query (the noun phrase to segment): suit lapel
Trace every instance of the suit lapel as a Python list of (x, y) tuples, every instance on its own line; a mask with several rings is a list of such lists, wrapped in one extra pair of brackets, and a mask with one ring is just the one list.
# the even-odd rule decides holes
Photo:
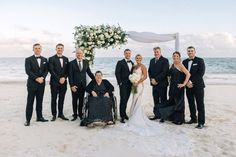
[[(56, 62), (59, 67), (62, 68), (62, 66), (61, 66), (60, 58), (56, 56), (55, 55)], [(64, 68), (64, 65), (63, 65)], [(62, 58), (62, 59), (64, 59)], [(63, 62), (64, 62), (64, 61)], [(63, 63), (64, 64), (64, 63)]]
[(124, 58), (123, 61), (123, 62), (129, 72), (130, 72), (128, 64)]
[(79, 72), (80, 70), (79, 71), (79, 66), (77, 60), (77, 59), (74, 60), (75, 67)]

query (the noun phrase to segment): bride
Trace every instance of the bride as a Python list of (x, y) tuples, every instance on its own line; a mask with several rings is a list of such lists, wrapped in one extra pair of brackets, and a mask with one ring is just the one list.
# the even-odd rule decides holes
[(132, 96), (133, 96), (132, 102), (130, 110), (130, 119), (126, 124), (129, 130), (137, 133), (141, 135), (145, 135), (150, 136), (154, 135), (158, 132), (154, 131), (158, 129), (157, 123), (150, 121), (144, 112), (143, 107), (142, 101), (142, 97), (144, 89), (144, 82), (147, 78), (147, 69), (145, 65), (143, 64), (142, 63), (142, 56), (139, 54), (138, 53), (135, 57), (136, 64), (135, 65), (133, 69), (133, 73), (134, 73), (140, 77), (140, 80), (132, 86), (136, 86), (137, 90), (134, 90), (137, 92), (133, 92)]

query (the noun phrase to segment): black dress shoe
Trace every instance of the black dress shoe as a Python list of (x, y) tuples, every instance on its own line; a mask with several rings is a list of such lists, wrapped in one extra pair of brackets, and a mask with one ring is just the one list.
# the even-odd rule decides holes
[(48, 120), (43, 118), (44, 117), (40, 118), (39, 118), (35, 121), (40, 122), (48, 122)]
[(201, 129), (205, 126), (203, 124), (199, 124), (194, 128)]
[(30, 126), (30, 122), (26, 121), (24, 124), (24, 126)]
[(191, 120), (193, 119), (190, 120), (190, 121), (184, 123), (189, 124), (197, 123), (197, 120)]
[(63, 120), (70, 120), (63, 115), (61, 115), (57, 117), (60, 118)]
[(77, 118), (78, 117), (73, 117), (73, 119), (71, 119), (71, 121), (75, 121)]
[(129, 120), (129, 117), (126, 115), (124, 118), (124, 119)]
[(171, 122), (177, 125), (182, 125), (183, 123), (184, 122), (176, 121)]
[(149, 120), (153, 120), (160, 119), (159, 117), (155, 116), (151, 118), (149, 118)]
[(56, 120), (56, 116), (53, 116), (51, 120), (51, 121), (55, 121)]
[(124, 118), (121, 118), (120, 122), (122, 123), (126, 123), (125, 122)]
[(158, 122), (163, 123), (166, 121), (164, 119), (159, 119), (161, 120)]

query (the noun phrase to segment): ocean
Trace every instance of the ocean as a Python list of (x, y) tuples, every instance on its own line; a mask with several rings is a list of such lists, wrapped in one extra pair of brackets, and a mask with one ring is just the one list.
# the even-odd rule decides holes
[[(204, 58), (206, 66), (206, 72), (204, 77), (206, 84), (236, 84), (236, 58)], [(20, 81), (18, 82), (24, 81), (28, 78), (25, 72), (24, 61), (26, 60), (23, 58), (0, 58), (0, 81), (3, 82), (9, 82), (13, 81), (15, 82)], [(116, 57), (112, 58), (108, 58), (104, 57), (105, 58), (95, 58), (95, 62), (94, 63), (91, 67), (92, 72), (99, 70), (103, 72), (105, 78), (109, 80), (114, 81), (115, 79), (115, 67), (118, 60), (122, 59), (123, 58)], [(151, 57), (146, 57), (144, 58), (143, 59), (143, 63), (148, 67)], [(169, 58), (170, 63), (171, 65), (172, 60), (173, 59)], [(49, 79), (50, 73), (47, 77), (47, 81)], [(75, 58), (70, 58), (71, 61)]]

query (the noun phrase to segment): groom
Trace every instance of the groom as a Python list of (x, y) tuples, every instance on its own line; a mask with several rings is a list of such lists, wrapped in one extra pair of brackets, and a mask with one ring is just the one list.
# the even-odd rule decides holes
[[(198, 57), (196, 57), (196, 51), (194, 47), (193, 46), (189, 46), (187, 49), (187, 53), (189, 57), (189, 58), (184, 60), (183, 63), (183, 64), (190, 72), (191, 76), (186, 88), (186, 93), (189, 105), (191, 121), (185, 123), (190, 124), (199, 122), (198, 123), (198, 125), (196, 127), (196, 128), (201, 129), (204, 127), (205, 119), (204, 97), (204, 90), (205, 86), (204, 82), (203, 77), (205, 73), (205, 64), (203, 59)], [(197, 119), (196, 112), (196, 107), (197, 106), (198, 113), (198, 117)], [(196, 106), (195, 103), (195, 99), (196, 101)]]
[(130, 60), (131, 58), (131, 50), (129, 49), (125, 49), (124, 52), (124, 56), (125, 58), (117, 62), (115, 73), (116, 77), (120, 90), (120, 115), (121, 119), (120, 121), (121, 123), (125, 123), (125, 119), (127, 120), (129, 119), (126, 113), (127, 103), (130, 96), (132, 83), (130, 82), (129, 77), (129, 76), (132, 72), (132, 68), (134, 63)]

